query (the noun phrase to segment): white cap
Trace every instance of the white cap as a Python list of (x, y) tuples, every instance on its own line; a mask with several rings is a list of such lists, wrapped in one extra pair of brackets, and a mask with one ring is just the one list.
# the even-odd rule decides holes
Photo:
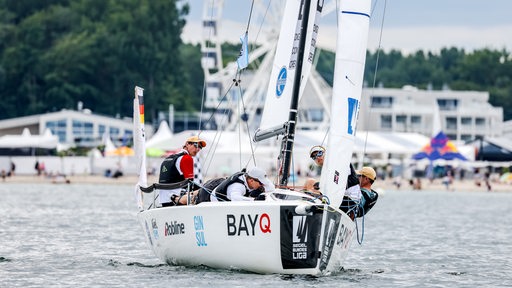
[(248, 169), (247, 175), (252, 178), (256, 179), (260, 182), (262, 183), (265, 188), (265, 192), (271, 192), (275, 190), (275, 187), (273, 183), (267, 178), (266, 173), (265, 171), (260, 168), (256, 167), (254, 167), (249, 170)]

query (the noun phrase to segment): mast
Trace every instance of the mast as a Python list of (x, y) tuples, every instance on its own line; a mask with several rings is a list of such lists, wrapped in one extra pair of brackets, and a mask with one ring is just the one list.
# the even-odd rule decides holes
[(287, 185), (290, 172), (290, 167), (296, 128), (297, 114), (302, 74), (302, 70), (307, 32), (311, 0), (302, 0), (301, 7), (299, 17), (302, 17), (298, 52), (296, 62), (296, 70), (293, 85), (292, 99), (290, 105), (290, 109), (287, 128), (285, 136), (283, 139), (283, 149), (281, 153), (283, 158), (282, 173), (279, 183), (282, 187)]

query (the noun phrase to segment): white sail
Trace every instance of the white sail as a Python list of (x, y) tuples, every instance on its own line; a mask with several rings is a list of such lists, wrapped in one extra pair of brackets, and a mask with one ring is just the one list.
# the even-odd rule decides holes
[(143, 204), (142, 193), (138, 187), (140, 186), (144, 187), (147, 186), (146, 156), (145, 150), (145, 140), (144, 117), (144, 110), (143, 93), (143, 89), (137, 86), (135, 89), (135, 93), (133, 110), (134, 114), (134, 137), (133, 135), (134, 140), (135, 154), (137, 161), (137, 165), (139, 173), (139, 180), (135, 189), (136, 197), (137, 204), (140, 211), (144, 210), (143, 209)]
[[(298, 59), (299, 38), (303, 20), (302, 13), (303, 0), (287, 0), (276, 50), (276, 53), (268, 87), (264, 109), (260, 127), (261, 130), (265, 130), (286, 122), (290, 114), (284, 112), (289, 110), (292, 97), (294, 81)], [(301, 96), (306, 84), (309, 73), (311, 68), (316, 46), (316, 39), (318, 31), (318, 23), (323, 5), (323, 0), (312, 1), (309, 16), (304, 55), (302, 58), (302, 79), (300, 89), (299, 98)]]
[(362, 90), (370, 16), (371, 0), (343, 0), (338, 11), (338, 31), (331, 114), (331, 123), (329, 132), (326, 159), (325, 159), (321, 177), (321, 190), (330, 200), (331, 205), (337, 207), (341, 204), (344, 193), (354, 146), (357, 120), (360, 106), (360, 101)]

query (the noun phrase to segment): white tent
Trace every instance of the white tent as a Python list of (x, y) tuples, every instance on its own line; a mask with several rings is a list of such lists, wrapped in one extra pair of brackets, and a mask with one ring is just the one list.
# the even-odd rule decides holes
[(159, 127), (157, 131), (146, 143), (146, 148), (158, 148), (166, 150), (165, 148), (169, 146), (168, 145), (167, 142), (171, 139), (173, 135), (166, 121), (161, 121)]
[(0, 138), (0, 148), (8, 148), (12, 149), (21, 148), (35, 148), (52, 149), (56, 149), (58, 145), (59, 141), (57, 136), (53, 135), (49, 129), (45, 130), (43, 135), (31, 135), (30, 131), (25, 127), (21, 135), (5, 135)]

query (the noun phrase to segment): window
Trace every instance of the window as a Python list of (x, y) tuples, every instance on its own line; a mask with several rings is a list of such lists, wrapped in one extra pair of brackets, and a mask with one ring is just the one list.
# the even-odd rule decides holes
[(374, 108), (391, 108), (393, 104), (393, 97), (389, 96), (372, 96), (371, 99), (371, 107)]
[(457, 118), (455, 117), (446, 117), (446, 128), (449, 129), (457, 129)]
[(415, 115), (411, 116), (411, 124), (417, 124), (417, 125), (421, 124), (421, 116), (413, 116)]
[(407, 116), (405, 115), (397, 115), (396, 118), (396, 122), (401, 124), (405, 124), (407, 119)]
[(106, 130), (106, 129), (105, 125), (101, 125), (101, 123), (98, 127), (98, 134), (101, 138), (103, 136)]
[(472, 118), (470, 117), (462, 117), (461, 120), (461, 125), (464, 126), (471, 126), (472, 122)]
[(456, 110), (458, 106), (458, 99), (437, 99), (438, 106), (440, 110)]
[(59, 138), (59, 142), (66, 142), (66, 120), (64, 119), (60, 119), (62, 120), (50, 121), (46, 122), (46, 128), (50, 129), (51, 132)]
[(323, 109), (308, 109), (308, 116), (310, 117), (310, 121), (317, 122), (322, 122), (323, 120)]
[(464, 141), (469, 141), (473, 139), (471, 136), (472, 135), (466, 134), (462, 134), (461, 136), (461, 140)]
[(478, 127), (485, 127), (486, 123), (485, 118), (476, 118), (475, 121), (475, 125)]
[(381, 115), (381, 128), (387, 129), (391, 129), (392, 127), (392, 119), (391, 115)]

